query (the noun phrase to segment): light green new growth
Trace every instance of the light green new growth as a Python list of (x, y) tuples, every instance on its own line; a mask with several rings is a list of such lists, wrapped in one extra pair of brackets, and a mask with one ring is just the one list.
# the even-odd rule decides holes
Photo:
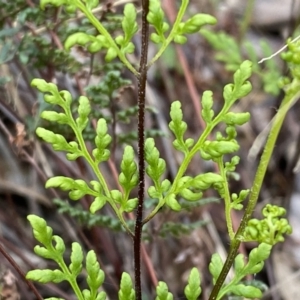
[(120, 289), (118, 293), (119, 300), (135, 300), (135, 290), (134, 292), (132, 281), (129, 275), (130, 274), (128, 274), (124, 272), (122, 275), (120, 286)]
[[(175, 149), (184, 153), (184, 157), (177, 174), (170, 188), (169, 183), (165, 183), (168, 189), (163, 197), (162, 192), (157, 193), (157, 188), (152, 187), (147, 191), (150, 197), (156, 196), (159, 200), (158, 204), (144, 221), (145, 222), (149, 221), (159, 210), (164, 204), (177, 211), (181, 209), (180, 204), (176, 198), (178, 194), (187, 200), (192, 201), (198, 200), (203, 196), (203, 191), (211, 187), (215, 188), (225, 201), (225, 212), (228, 231), (231, 238), (234, 236), (230, 213), (231, 209), (241, 209), (235, 203), (243, 201), (247, 195), (242, 195), (239, 199), (231, 198), (228, 188), (227, 171), (234, 171), (234, 166), (239, 162), (235, 157), (231, 163), (223, 163), (223, 155), (232, 154), (238, 150), (239, 146), (235, 138), (236, 134), (235, 127), (242, 125), (250, 119), (250, 113), (237, 113), (229, 112), (230, 108), (238, 99), (247, 95), (251, 90), (251, 85), (248, 80), (251, 74), (251, 62), (244, 61), (234, 75), (234, 83), (226, 85), (224, 89), (224, 105), (219, 114), (215, 116), (212, 109), (213, 99), (213, 93), (209, 91), (204, 92), (202, 99), (202, 114), (203, 118), (206, 123), (206, 127), (196, 142), (190, 138), (185, 140), (184, 135), (188, 125), (183, 121), (183, 116), (180, 102), (177, 101), (172, 104), (170, 113), (171, 121), (169, 126), (175, 137), (173, 144)], [(194, 178), (187, 176), (183, 176), (192, 159), (200, 151), (202, 159), (209, 160), (213, 160), (218, 163), (220, 170), (220, 174), (209, 173), (199, 175)], [(215, 141), (206, 140), (215, 127), (222, 122), (226, 123), (226, 137), (219, 133)], [(147, 152), (151, 153), (153, 146), (146, 142), (146, 160), (148, 163)]]
[[(255, 274), (261, 271), (264, 265), (264, 261), (269, 257), (272, 246), (264, 243), (261, 243), (258, 247), (253, 249), (250, 253), (247, 265), (246, 263), (245, 265), (243, 253), (236, 256), (234, 264), (235, 274), (229, 283), (224, 285), (221, 289), (216, 300), (220, 299), (227, 294), (232, 294), (243, 297), (253, 299), (257, 298), (261, 298), (262, 292), (257, 288), (253, 286), (248, 286), (242, 283), (242, 279), (246, 276), (250, 274)], [(213, 254), (211, 262), (209, 266), (209, 270), (212, 276), (215, 284), (220, 274), (223, 266), (223, 263), (219, 254)]]
[[(52, 230), (43, 219), (34, 215), (29, 215), (28, 219), (33, 229), (33, 233), (36, 240), (40, 242), (43, 246), (35, 246), (34, 250), (36, 254), (44, 258), (54, 260), (59, 267), (59, 269), (53, 270), (32, 270), (27, 273), (26, 278), (32, 280), (42, 283), (46, 283), (50, 282), (57, 283), (64, 281), (68, 281), (72, 288), (78, 300), (102, 300), (106, 299), (106, 294), (103, 292), (98, 292), (99, 287), (101, 286), (104, 280), (104, 273), (100, 268), (99, 264), (96, 259), (96, 256), (93, 250), (89, 251), (86, 257), (86, 270), (88, 275), (87, 282), (90, 289), (82, 291), (80, 289), (77, 282), (77, 276), (82, 273), (83, 265), (82, 265), (84, 258), (81, 246), (75, 242), (72, 245), (72, 250), (70, 258), (70, 264), (68, 267), (64, 259), (65, 245), (62, 239), (58, 236), (52, 234)], [(59, 299), (53, 297), (50, 299)]]
[(151, 34), (151, 39), (154, 43), (161, 44), (160, 48), (157, 53), (153, 58), (148, 64), (149, 67), (161, 56), (171, 42), (174, 41), (175, 43), (184, 44), (187, 40), (184, 34), (189, 34), (198, 32), (204, 25), (209, 24), (213, 25), (217, 22), (215, 18), (209, 15), (203, 14), (197, 14), (185, 22), (182, 22), (183, 17), (187, 8), (189, 1), (187, 0), (182, 0), (176, 19), (168, 35), (165, 37), (165, 32), (169, 30), (169, 25), (164, 20), (164, 13), (161, 7), (161, 1), (157, 0), (150, 0), (149, 13), (147, 17), (149, 24), (153, 26), (156, 32)]
[(168, 291), (168, 287), (166, 283), (161, 281), (160, 281), (157, 286), (156, 289), (157, 296), (156, 296), (155, 300), (173, 300), (173, 295)]
[(195, 268), (193, 268), (190, 273), (187, 286), (185, 287), (184, 291), (185, 297), (186, 295), (187, 300), (197, 300), (201, 293), (200, 280), (200, 276), (199, 271)]
[[(78, 141), (67, 142), (65, 138), (61, 135), (39, 127), (36, 131), (37, 135), (47, 142), (51, 144), (54, 150), (67, 152), (66, 156), (70, 160), (74, 160), (80, 157), (85, 158), (97, 177), (98, 181), (91, 181), (89, 185), (81, 179), (74, 180), (74, 179), (61, 176), (51, 178), (46, 182), (46, 187), (58, 187), (65, 191), (70, 191), (69, 195), (72, 200), (77, 200), (88, 194), (95, 197), (90, 209), (93, 213), (102, 208), (107, 201), (111, 206), (128, 232), (130, 231), (123, 217), (123, 211), (129, 212), (133, 210), (137, 203), (136, 199), (128, 199), (129, 192), (136, 186), (137, 182), (136, 175), (132, 174), (132, 170), (134, 169), (134, 165), (130, 167), (128, 176), (134, 176), (134, 178), (126, 178), (130, 180), (129, 185), (122, 181), (126, 179), (123, 171), (120, 175), (121, 181), (126, 184), (125, 195), (120, 191), (110, 191), (99, 167), (100, 163), (109, 160), (110, 152), (107, 148), (111, 142), (111, 138), (107, 132), (107, 125), (105, 119), (99, 119), (97, 123), (95, 142), (96, 148), (92, 150), (92, 154), (88, 152), (82, 133), (87, 125), (89, 115), (91, 110), (89, 102), (87, 98), (82, 95), (79, 100), (78, 116), (75, 120), (71, 111), (72, 98), (68, 91), (58, 91), (57, 86), (51, 83), (47, 83), (43, 80), (39, 79), (34, 79), (31, 84), (42, 92), (47, 93), (44, 97), (45, 101), (51, 104), (59, 106), (63, 110), (63, 114), (52, 111), (44, 111), (40, 117), (49, 121), (70, 126)], [(127, 161), (132, 159), (133, 152), (126, 146), (121, 165), (121, 169)]]
[(269, 244), (274, 245), (279, 242), (283, 242), (285, 234), (292, 234), (292, 229), (288, 222), (288, 220), (282, 217), (286, 214), (286, 210), (284, 208), (269, 204), (268, 204), (263, 208), (262, 213), (265, 218), (261, 220), (255, 219), (251, 219), (248, 223), (246, 229), (244, 233), (244, 241), (253, 241), (264, 242)]

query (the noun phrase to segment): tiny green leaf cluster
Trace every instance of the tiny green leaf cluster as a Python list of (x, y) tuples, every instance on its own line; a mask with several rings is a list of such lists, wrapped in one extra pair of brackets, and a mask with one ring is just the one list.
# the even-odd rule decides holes
[(186, 34), (191, 34), (199, 32), (200, 29), (205, 25), (212, 25), (216, 24), (216, 20), (213, 16), (206, 14), (201, 14), (199, 13), (190, 18), (185, 22), (181, 22), (177, 30), (176, 35), (174, 39), (174, 42), (181, 44), (183, 44), (187, 41)]
[(148, 190), (149, 196), (154, 199), (159, 199), (162, 201), (164, 193), (169, 189), (170, 185), (170, 181), (166, 179), (161, 181), (160, 179), (166, 169), (166, 164), (165, 160), (159, 157), (159, 151), (155, 146), (153, 138), (148, 138), (145, 142), (145, 160), (147, 163), (146, 172), (149, 177), (153, 180), (154, 186), (150, 186)]
[(195, 268), (193, 268), (190, 273), (188, 280), (188, 283), (184, 290), (184, 293), (187, 299), (188, 300), (197, 300), (201, 293), (201, 289), (200, 285), (201, 283), (199, 271)]
[[(234, 234), (232, 229), (230, 211), (232, 209), (242, 209), (242, 203), (248, 195), (249, 190), (242, 190), (238, 194), (234, 193), (230, 196), (228, 185), (228, 178), (235, 170), (235, 168), (239, 161), (239, 157), (233, 156), (230, 161), (224, 161), (225, 156), (235, 153), (240, 148), (236, 139), (236, 127), (245, 124), (250, 118), (249, 112), (239, 113), (234, 113), (229, 111), (232, 105), (239, 99), (247, 95), (251, 89), (251, 85), (248, 80), (251, 74), (251, 62), (245, 61), (234, 74), (234, 82), (225, 86), (223, 95), (224, 97), (224, 105), (222, 109), (216, 117), (213, 108), (213, 93), (209, 91), (204, 92), (202, 99), (202, 116), (207, 126), (197, 140), (185, 137), (187, 125), (183, 118), (183, 114), (180, 101), (176, 101), (172, 103), (170, 113), (171, 120), (169, 124), (170, 129), (174, 135), (173, 145), (176, 150), (183, 153), (184, 156), (177, 174), (172, 183), (163, 177), (166, 170), (166, 163), (160, 156), (153, 139), (147, 139), (145, 143), (145, 159), (147, 163), (146, 172), (153, 182), (153, 185), (149, 187), (148, 192), (149, 197), (153, 199), (158, 199), (158, 203), (151, 213), (144, 220), (145, 223), (151, 219), (158, 211), (164, 204), (173, 210), (178, 211), (182, 210), (181, 198), (194, 202), (200, 200), (203, 196), (203, 192), (210, 188), (214, 188), (225, 201), (226, 211), (226, 218), (229, 233), (232, 239)], [(219, 165), (220, 173), (215, 173), (209, 172), (192, 177), (185, 174), (186, 169), (193, 158), (199, 151), (202, 158), (206, 160), (213, 160)], [(221, 123), (225, 124), (225, 136), (221, 132), (217, 132), (215, 140), (209, 140), (207, 136)]]
[[(129, 4), (125, 5), (124, 11), (124, 15), (122, 23), (122, 28), (124, 32), (124, 36), (120, 35), (115, 40), (115, 42), (110, 38), (107, 37), (106, 31), (101, 26), (102, 33), (96, 36), (90, 35), (86, 33), (82, 32), (78, 32), (71, 35), (66, 39), (65, 44), (65, 49), (68, 50), (75, 45), (80, 45), (87, 48), (90, 53), (94, 53), (98, 52), (103, 48), (107, 49), (107, 53), (105, 57), (106, 61), (110, 61), (117, 57), (119, 49), (124, 55), (133, 52), (135, 48), (131, 40), (135, 33), (137, 32), (138, 28), (136, 21), (136, 10), (133, 4)], [(120, 49), (117, 48), (116, 44), (120, 45)]]
[(287, 42), (288, 50), (287, 52), (281, 54), (281, 57), (287, 62), (291, 74), (291, 78), (287, 77), (282, 77), (279, 83), (279, 86), (284, 90), (287, 95), (294, 95), (299, 91), (300, 71), (300, 58), (299, 60), (300, 45), (299, 41), (295, 42), (292, 42), (290, 38)]
[[(111, 37), (108, 38), (107, 33), (103, 26), (99, 31), (102, 33), (96, 36), (95, 36), (82, 32), (78, 32), (71, 35), (66, 39), (65, 44), (65, 49), (68, 50), (75, 45), (80, 45), (87, 48), (90, 53), (94, 53), (98, 52), (104, 48), (108, 50), (105, 57), (106, 61), (110, 61), (117, 57), (120, 51), (124, 56), (127, 53), (132, 53), (135, 49), (134, 45), (131, 41), (132, 38), (137, 31), (138, 27), (136, 21), (136, 10), (133, 4), (129, 3), (130, 4), (125, 5), (124, 12), (124, 16), (122, 22), (122, 28), (124, 32), (124, 35), (120, 35), (113, 41)], [(120, 48), (117, 47), (118, 44)]]
[(46, 120), (69, 126), (75, 135), (77, 141), (72, 141), (68, 142), (64, 136), (45, 129), (40, 127), (36, 131), (37, 135), (45, 141), (51, 144), (54, 150), (67, 152), (67, 159), (72, 160), (82, 157), (86, 160), (93, 170), (98, 180), (92, 180), (89, 184), (81, 179), (77, 179), (61, 176), (57, 176), (49, 179), (46, 184), (46, 188), (57, 187), (64, 191), (69, 191), (69, 197), (73, 200), (78, 200), (87, 195), (93, 195), (94, 199), (89, 210), (93, 213), (102, 208), (107, 201), (110, 204), (125, 227), (127, 227), (122, 215), (123, 212), (129, 212), (135, 209), (137, 202), (136, 198), (130, 199), (130, 193), (138, 183), (137, 168), (134, 158), (134, 152), (131, 146), (125, 147), (119, 178), (120, 185), (124, 188), (124, 191), (115, 190), (109, 191), (106, 181), (99, 168), (99, 164), (108, 160), (110, 156), (110, 151), (108, 148), (112, 139), (108, 132), (108, 128), (105, 119), (99, 119), (97, 123), (94, 141), (96, 147), (89, 153), (83, 137), (83, 132), (88, 125), (91, 108), (88, 98), (82, 95), (79, 99), (79, 104), (77, 108), (77, 118), (75, 118), (71, 109), (72, 99), (71, 94), (67, 91), (58, 91), (57, 86), (40, 79), (34, 79), (31, 84), (45, 94), (44, 98), (47, 103), (58, 106), (63, 112), (49, 111), (43, 111), (41, 117)]
[(238, 196), (236, 193), (233, 193), (231, 196), (232, 201), (231, 205), (233, 209), (240, 210), (243, 208), (243, 204), (242, 203), (248, 195), (250, 191), (249, 189), (245, 190), (241, 190)]
[(84, 14), (97, 31), (99, 34), (94, 35), (83, 32), (76, 32), (68, 36), (65, 41), (65, 49), (67, 50), (76, 45), (84, 46), (90, 53), (94, 53), (98, 52), (102, 49), (106, 50), (105, 60), (108, 62), (113, 60), (114, 58), (118, 57), (133, 74), (138, 75), (137, 71), (127, 59), (126, 54), (133, 52), (135, 47), (131, 40), (134, 34), (137, 32), (138, 28), (136, 20), (136, 10), (133, 4), (129, 3), (125, 5), (122, 21), (123, 34), (114, 39), (104, 26), (93, 13), (93, 9), (99, 5), (99, 0), (88, 0), (84, 1), (78, 0), (41, 0), (41, 8), (44, 9), (47, 4), (53, 5), (57, 7), (64, 6), (67, 12), (73, 13), (78, 9)]
[[(249, 299), (261, 298), (262, 294), (261, 290), (256, 287), (243, 284), (243, 280), (247, 275), (251, 274), (255, 274), (261, 271), (264, 265), (264, 261), (269, 257), (271, 250), (272, 246), (265, 243), (261, 243), (258, 247), (253, 249), (250, 253), (247, 264), (245, 262), (245, 258), (243, 254), (237, 255), (234, 262), (234, 266), (235, 272), (234, 276), (228, 284), (223, 285), (218, 295), (217, 300), (220, 299), (226, 295), (231, 294), (238, 296), (242, 296)], [(223, 265), (223, 263), (219, 254), (213, 254), (211, 262), (209, 266), (209, 270), (215, 283), (221, 272)]]
[[(87, 254), (85, 260), (85, 267), (87, 275), (86, 280), (89, 289), (81, 291), (77, 283), (77, 276), (82, 273), (84, 256), (81, 246), (76, 242), (72, 243), (72, 248), (69, 267), (64, 260), (65, 246), (64, 241), (58, 236), (52, 234), (52, 230), (43, 219), (34, 215), (29, 215), (28, 219), (33, 229), (33, 233), (36, 240), (42, 244), (42, 246), (38, 245), (34, 248), (35, 253), (41, 257), (52, 260), (57, 263), (60, 269), (51, 270), (47, 269), (43, 270), (36, 269), (28, 272), (25, 278), (43, 283), (47, 283), (49, 282), (58, 283), (64, 281), (68, 281), (79, 300), (106, 300), (106, 293), (99, 290), (104, 281), (105, 276), (97, 261), (95, 252), (91, 249)], [(50, 299), (59, 299), (53, 297)]]
[(165, 20), (164, 12), (161, 7), (160, 1), (158, 0), (151, 0), (149, 6), (149, 12), (147, 16), (147, 20), (154, 28), (156, 32), (151, 34), (151, 40), (155, 43), (161, 43), (165, 41), (165, 32), (169, 30), (170, 26), (169, 25)]
[(173, 142), (173, 145), (175, 149), (182, 152), (186, 155), (188, 154), (189, 150), (193, 145), (194, 144), (194, 140), (190, 138), (184, 141), (184, 135), (187, 129), (187, 124), (183, 120), (183, 116), (181, 108), (181, 104), (178, 100), (171, 105), (171, 107), (170, 116), (172, 121), (170, 122), (169, 127), (170, 129), (174, 134), (176, 138)]
[[(124, 197), (119, 191), (115, 191), (115, 197), (113, 196), (115, 200), (120, 199), (121, 210), (128, 212), (133, 211), (137, 205), (137, 198), (129, 199), (130, 193), (133, 188), (137, 186), (138, 182), (137, 166), (134, 160), (134, 156), (135, 157), (133, 148), (130, 146), (126, 146), (124, 152), (123, 159), (121, 163), (121, 172), (119, 176), (119, 182), (123, 188), (124, 192)], [(112, 195), (114, 192), (112, 190)]]
[(64, 191), (70, 191), (69, 194), (70, 199), (74, 200), (78, 200), (85, 196), (87, 194), (92, 196), (97, 197), (99, 196), (99, 192), (101, 192), (101, 188), (98, 181), (91, 181), (90, 184), (93, 188), (90, 188), (87, 183), (83, 180), (79, 179), (75, 180), (74, 179), (62, 176), (56, 176), (51, 178), (47, 181), (45, 188), (49, 188), (54, 187), (59, 188)]
[[(89, 288), (81, 291), (77, 282), (77, 277), (82, 273), (83, 269), (84, 254), (80, 244), (73, 242), (70, 258), (70, 263), (68, 266), (64, 259), (65, 249), (65, 245), (62, 239), (58, 236), (53, 234), (52, 228), (48, 226), (45, 220), (34, 215), (29, 215), (28, 219), (32, 227), (34, 238), (43, 246), (37, 245), (34, 249), (35, 253), (41, 257), (52, 260), (57, 263), (59, 269), (50, 270), (50, 269), (41, 270), (37, 269), (28, 272), (25, 278), (42, 283), (50, 283), (48, 282), (58, 283), (64, 281), (68, 281), (79, 300), (107, 300), (105, 291), (99, 291), (104, 281), (105, 277), (104, 273), (101, 269), (95, 253), (92, 249), (87, 253), (85, 258), (86, 282)], [(190, 273), (187, 285), (184, 290), (187, 300), (196, 300), (201, 293), (200, 282), (200, 275), (197, 269), (193, 268)], [(131, 278), (129, 273), (123, 272), (121, 279), (118, 295), (118, 300), (135, 300), (135, 292)], [(173, 300), (173, 296), (168, 290), (166, 283), (160, 281), (156, 289), (157, 295), (155, 299), (160, 300)], [(60, 298), (52, 297), (48, 299), (58, 300)]]
[(138, 30), (138, 26), (136, 21), (137, 15), (136, 10), (133, 4), (129, 3), (129, 4), (125, 5), (124, 12), (124, 17), (122, 23), (122, 27), (124, 32), (124, 36), (121, 35), (116, 38), (116, 43), (121, 46), (121, 50), (124, 54), (127, 53), (133, 53), (135, 47), (131, 40), (135, 34)]
[(244, 241), (254, 241), (267, 243), (271, 245), (275, 245), (276, 243), (284, 241), (284, 234), (292, 234), (292, 229), (287, 220), (284, 216), (286, 214), (286, 210), (284, 208), (274, 205), (268, 204), (263, 208), (262, 213), (264, 219), (260, 220), (256, 219), (252, 219), (248, 222), (243, 238)]
[(123, 272), (121, 279), (120, 288), (119, 293), (118, 291), (119, 300), (135, 300), (135, 291), (134, 291), (132, 282), (131, 278), (128, 273)]
[(155, 299), (156, 300), (173, 300), (173, 294), (168, 291), (168, 287), (166, 283), (162, 281), (161, 280), (156, 288), (156, 291), (157, 295)]
[[(125, 4), (122, 20), (122, 24), (123, 34), (117, 36), (116, 38), (112, 37), (103, 25), (93, 13), (93, 9), (99, 5), (99, 0), (80, 1), (82, 0), (41, 0), (41, 8), (44, 9), (47, 4), (57, 6), (64, 6), (67, 12), (72, 13), (79, 9), (88, 19), (98, 32), (98, 34), (94, 35), (83, 32), (76, 32), (67, 37), (65, 44), (65, 49), (67, 50), (76, 45), (84, 46), (90, 53), (94, 53), (98, 52), (102, 49), (106, 50), (105, 61), (113, 61), (117, 56), (134, 75), (139, 76), (139, 73), (133, 65), (127, 59), (126, 55), (134, 52), (135, 46), (132, 39), (138, 30), (137, 20), (137, 12), (135, 6), (131, 3)], [(173, 41), (176, 43), (182, 44), (187, 41), (186, 35), (196, 33), (205, 25), (212, 25), (216, 23), (216, 19), (208, 14), (197, 14), (189, 18), (185, 21), (182, 20), (187, 8), (189, 0), (183, 0), (179, 12), (170, 32), (166, 35), (169, 30), (170, 26), (164, 19), (164, 14), (159, 0), (149, 0), (149, 12), (147, 16), (147, 21), (153, 27), (155, 32), (152, 33), (150, 37), (153, 42), (157, 44), (162, 44), (161, 48), (147, 66), (151, 66), (162, 54), (168, 45)]]
[[(205, 14), (197, 14), (193, 16), (186, 21), (181, 23), (181, 18), (177, 18), (178, 22), (175, 23), (169, 36), (166, 36), (165, 33), (169, 30), (170, 26), (165, 20), (164, 12), (161, 7), (161, 4), (159, 0), (150, 0), (149, 13), (147, 17), (147, 21), (154, 27), (155, 32), (151, 34), (151, 40), (155, 43), (166, 43), (169, 38), (173, 39), (175, 43), (182, 44), (186, 43), (187, 39), (185, 35), (192, 34), (197, 32), (205, 25), (213, 25), (217, 22), (215, 18), (209, 15)], [(178, 17), (182, 16), (179, 12)], [(182, 2), (187, 2), (186, 0)]]

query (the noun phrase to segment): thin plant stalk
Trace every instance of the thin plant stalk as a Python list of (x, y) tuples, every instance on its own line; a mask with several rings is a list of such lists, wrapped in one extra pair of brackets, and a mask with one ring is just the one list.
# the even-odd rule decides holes
[(142, 300), (141, 279), (141, 238), (143, 223), (142, 224), (143, 216), (144, 193), (145, 183), (145, 153), (144, 149), (145, 143), (145, 137), (144, 133), (145, 129), (144, 119), (145, 115), (145, 98), (146, 92), (147, 70), (148, 45), (149, 39), (149, 24), (147, 20), (147, 16), (149, 11), (149, 0), (142, 0), (142, 30), (141, 49), (141, 53), (138, 82), (138, 168), (139, 175), (138, 194), (138, 205), (136, 214), (136, 218), (134, 238), (134, 260), (135, 284), (136, 300)]
[(300, 97), (300, 91), (296, 94), (292, 93), (285, 96), (279, 109), (274, 119), (262, 156), (260, 161), (258, 167), (254, 180), (253, 186), (250, 194), (249, 201), (244, 214), (242, 220), (233, 240), (231, 242), (230, 249), (226, 260), (222, 270), (210, 295), (209, 300), (215, 300), (219, 299), (218, 295), (228, 274), (231, 267), (238, 252), (239, 247), (241, 242), (243, 242), (243, 235), (248, 222), (250, 219), (257, 203), (258, 198), (262, 185), (275, 145), (278, 135), (281, 129), (282, 125), (287, 113), (292, 106), (296, 102), (294, 101)]

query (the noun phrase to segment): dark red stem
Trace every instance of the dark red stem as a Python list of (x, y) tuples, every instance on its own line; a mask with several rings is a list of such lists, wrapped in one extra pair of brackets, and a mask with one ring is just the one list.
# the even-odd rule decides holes
[(145, 140), (144, 131), (145, 101), (146, 90), (147, 72), (148, 40), (149, 42), (149, 25), (147, 21), (147, 17), (149, 10), (149, 0), (142, 0), (142, 28), (141, 51), (141, 55), (139, 71), (140, 75), (138, 79), (138, 158), (139, 174), (138, 197), (138, 205), (136, 214), (136, 218), (134, 240), (134, 257), (135, 279), (135, 284), (136, 300), (142, 300), (141, 279), (141, 241), (143, 212), (145, 177), (145, 159), (144, 150)]

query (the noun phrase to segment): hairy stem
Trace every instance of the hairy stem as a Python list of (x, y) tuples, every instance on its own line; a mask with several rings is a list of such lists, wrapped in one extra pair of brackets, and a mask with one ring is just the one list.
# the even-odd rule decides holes
[(249, 201), (239, 227), (235, 236), (231, 243), (229, 252), (226, 261), (209, 298), (209, 300), (214, 300), (219, 299), (218, 295), (237, 254), (239, 246), (242, 241), (244, 232), (248, 222), (250, 219), (257, 202), (265, 174), (270, 161), (271, 156), (280, 130), (283, 122), (288, 111), (293, 104), (295, 100), (299, 98), (300, 92), (295, 93), (290, 93), (286, 95), (275, 117), (264, 149), (254, 180), (253, 186), (250, 195)]
[(138, 156), (139, 174), (138, 197), (138, 205), (137, 209), (134, 239), (135, 284), (136, 298), (138, 300), (142, 300), (141, 281), (141, 239), (142, 227), (144, 194), (145, 178), (145, 155), (144, 146), (145, 142), (144, 129), (145, 100), (146, 89), (147, 71), (148, 44), (149, 38), (149, 25), (147, 21), (147, 17), (149, 10), (149, 0), (142, 0), (142, 29), (141, 50), (141, 54), (139, 71), (140, 75), (138, 79)]

